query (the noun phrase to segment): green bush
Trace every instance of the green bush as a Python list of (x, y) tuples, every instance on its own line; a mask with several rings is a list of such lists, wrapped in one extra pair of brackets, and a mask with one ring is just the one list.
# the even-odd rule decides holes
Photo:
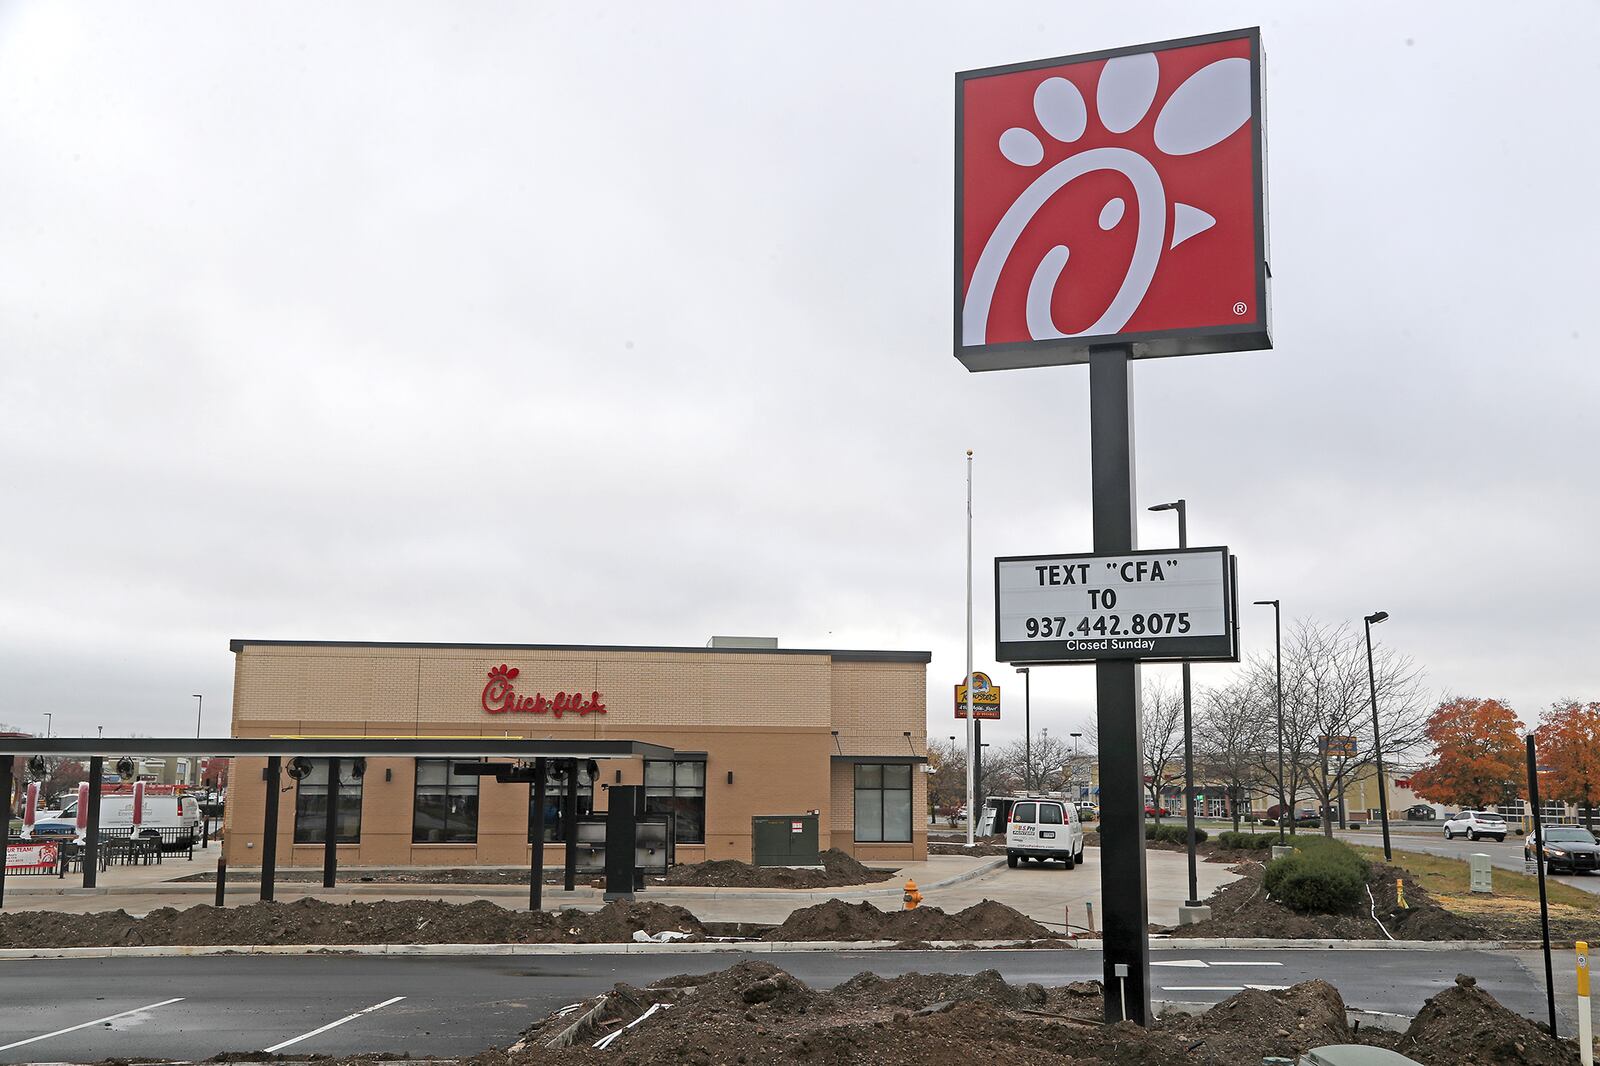
[[(1182, 845), (1187, 844), (1187, 824), (1181, 823), (1169, 823), (1158, 826), (1151, 823), (1145, 824), (1145, 837), (1147, 841), (1172, 843)], [(1196, 844), (1205, 842), (1210, 836), (1206, 831), (1197, 827), (1195, 831)]]
[(1218, 842), (1223, 848), (1231, 850), (1267, 850), (1276, 840), (1276, 836), (1269, 834), (1261, 834), (1226, 831), (1218, 835)]
[(1347, 845), (1338, 840), (1317, 836), (1294, 840), (1294, 853), (1269, 863), (1264, 876), (1264, 887), (1273, 898), (1296, 910), (1326, 913), (1337, 913), (1351, 909), (1362, 899), (1370, 873), (1369, 864)]

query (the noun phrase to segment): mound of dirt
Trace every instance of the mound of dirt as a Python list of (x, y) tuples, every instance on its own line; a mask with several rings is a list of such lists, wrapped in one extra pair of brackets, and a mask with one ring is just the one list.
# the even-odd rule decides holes
[(1443, 993), (1431, 1000), (1406, 1035), (1349, 1029), (1339, 992), (1316, 980), (1275, 992), (1247, 990), (1196, 1016), (1166, 1016), (1148, 1029), (1101, 1021), (1100, 986), (1086, 983), (1059, 989), (1010, 985), (992, 970), (974, 975), (912, 974), (890, 980), (863, 973), (828, 991), (817, 991), (767, 962), (744, 962), (722, 972), (670, 978), (643, 990), (620, 984), (604, 996), (568, 1008), (528, 1030), (510, 1051), (473, 1060), (485, 1066), (614, 1062), (634, 1066), (665, 1062), (690, 1064), (800, 1062), (834, 1066), (869, 1062), (876, 1066), (972, 1066), (973, 1062), (1118, 1066), (1243, 1066), (1273, 1055), (1292, 1060), (1309, 1049), (1336, 1043), (1368, 1043), (1394, 1047), (1430, 1066), (1528, 1063), (1532, 1066), (1567, 1066), (1578, 1061), (1575, 1049), (1552, 1040), (1469, 984)]
[(881, 940), (948, 941), (1047, 939), (1060, 936), (1009, 906), (986, 899), (951, 915), (933, 906), (924, 906), (912, 911), (885, 911), (865, 902), (852, 904), (841, 900), (832, 900), (795, 911), (780, 925), (763, 935), (763, 939), (778, 941)]
[(1507, 1063), (1528, 1066), (1569, 1066), (1581, 1060), (1575, 1044), (1552, 1037), (1547, 1031), (1506, 1008), (1480, 988), (1472, 977), (1458, 975), (1455, 985), (1429, 999), (1396, 1046), (1396, 1050), (1429, 1066), (1500, 1066)]
[[(1263, 886), (1264, 865), (1254, 860), (1231, 868), (1243, 877), (1216, 890), (1206, 902), (1212, 907), (1212, 919), (1172, 929), (1173, 937), (1242, 937), (1296, 939), (1386, 939), (1383, 928), (1396, 940), (1475, 940), (1489, 937), (1481, 927), (1441, 907), (1428, 892), (1402, 871), (1379, 863), (1372, 864), (1369, 885), (1374, 903), (1364, 899), (1348, 912), (1337, 914), (1299, 913), (1268, 897)], [(1404, 878), (1407, 907), (1399, 907), (1395, 879)]]
[(1316, 979), (1276, 992), (1246, 989), (1199, 1015), (1165, 1019), (1162, 1027), (1184, 1042), (1186, 1048), (1204, 1053), (1217, 1061), (1256, 1062), (1269, 1055), (1292, 1059), (1307, 1048), (1352, 1042), (1343, 1000), (1335, 987)]
[(869, 868), (841, 850), (829, 849), (820, 853), (823, 870), (755, 866), (739, 860), (715, 860), (675, 866), (664, 877), (651, 879), (664, 885), (696, 887), (806, 889), (849, 886), (881, 882), (895, 876), (896, 871)]
[(160, 908), (138, 919), (121, 910), (82, 915), (36, 912), (0, 913), (0, 948), (91, 947), (143, 945), (346, 945), (392, 943), (582, 943), (631, 941), (635, 930), (653, 934), (668, 930), (703, 936), (705, 930), (688, 910), (651, 902), (614, 902), (593, 913), (574, 910), (540, 912), (512, 911), (486, 901), (455, 903), (433, 900), (376, 901), (335, 904), (309, 898), (286, 903), (266, 902), (221, 909), (204, 904), (183, 909)]
[(936, 842), (929, 840), (928, 849), (929, 855), (962, 855), (988, 857), (1005, 855), (1007, 851), (1003, 843), (995, 843), (991, 841), (979, 841), (969, 848), (963, 842)]

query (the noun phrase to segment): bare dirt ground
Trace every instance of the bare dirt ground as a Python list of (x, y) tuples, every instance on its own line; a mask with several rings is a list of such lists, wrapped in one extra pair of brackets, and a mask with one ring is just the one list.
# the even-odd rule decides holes
[(1404, 872), (1381, 864), (1373, 864), (1368, 886), (1374, 896), (1343, 914), (1299, 913), (1267, 897), (1262, 881), (1264, 866), (1258, 861), (1248, 861), (1233, 867), (1243, 878), (1216, 890), (1207, 902), (1212, 908), (1213, 918), (1172, 930), (1174, 937), (1265, 937), (1291, 939), (1386, 939), (1379, 920), (1392, 938), (1406, 940), (1448, 940), (1503, 939), (1480, 925), (1446, 909), (1410, 877), (1405, 878), (1406, 909), (1399, 907), (1395, 882)]
[(0, 948), (106, 947), (156, 945), (327, 945), (481, 943), (606, 943), (631, 941), (637, 931), (654, 936), (668, 931), (695, 940), (724, 936), (783, 941), (824, 940), (969, 941), (973, 940), (1054, 941), (1063, 939), (1009, 906), (986, 900), (951, 915), (928, 905), (913, 911), (883, 911), (867, 903), (851, 904), (836, 900), (797, 910), (778, 927), (702, 923), (684, 908), (652, 902), (613, 902), (596, 911), (565, 910), (537, 912), (507, 909), (489, 901), (396, 900), (338, 903), (303, 898), (293, 902), (258, 903), (221, 909), (205, 904), (182, 909), (160, 908), (139, 919), (121, 910), (79, 915), (34, 911), (0, 914)]
[(675, 866), (663, 877), (650, 878), (652, 882), (672, 886), (807, 889), (851, 886), (881, 882), (893, 878), (897, 872), (892, 869), (876, 869), (865, 866), (852, 856), (836, 849), (827, 849), (820, 854), (823, 870), (755, 866), (739, 860), (715, 860)]
[[(337, 880), (339, 884), (462, 884), (485, 885), (529, 885), (531, 871), (524, 869), (466, 867), (419, 868), (340, 870)], [(275, 872), (274, 881), (280, 884), (323, 883), (321, 869), (279, 869)], [(215, 883), (216, 871), (210, 870), (172, 879), (177, 882)], [(230, 871), (228, 881), (259, 882), (259, 870)], [(542, 883), (553, 885), (564, 883), (564, 872), (557, 869), (546, 869)], [(577, 883), (601, 885), (604, 880), (578, 876)]]
[(1168, 1016), (1147, 1029), (1102, 1023), (1099, 984), (1081, 983), (1059, 988), (1009, 984), (991, 970), (970, 977), (918, 974), (887, 980), (863, 973), (830, 991), (817, 991), (767, 962), (745, 962), (718, 973), (668, 979), (646, 989), (618, 984), (611, 992), (539, 1021), (509, 1050), (477, 1056), (472, 1066), (600, 1063), (641, 1066), (665, 1062), (695, 1064), (802, 1062), (833, 1066), (869, 1062), (877, 1066), (967, 1066), (977, 1062), (1057, 1064), (1241, 1066), (1271, 1056), (1291, 1057), (1329, 1043), (1368, 1043), (1393, 1048), (1428, 1066), (1570, 1066), (1580, 1061), (1576, 1049), (1505, 1009), (1466, 978), (1431, 999), (1405, 1033), (1350, 1027), (1339, 992), (1316, 980), (1276, 992), (1246, 990), (1201, 1014)]
[[(1171, 929), (1174, 937), (1265, 937), (1295, 939), (1386, 939), (1379, 922), (1395, 940), (1463, 940), (1528, 941), (1541, 939), (1537, 902), (1500, 897), (1474, 898), (1432, 895), (1403, 869), (1373, 862), (1368, 887), (1372, 895), (1346, 913), (1329, 915), (1296, 912), (1267, 897), (1262, 884), (1264, 865), (1258, 860), (1247, 860), (1232, 867), (1244, 877), (1215, 891), (1207, 902), (1214, 912), (1211, 920)], [(1596, 925), (1595, 912), (1556, 904), (1550, 906), (1551, 940), (1565, 943), (1593, 937)], [(1395, 880), (1402, 879), (1407, 907), (1400, 907)]]

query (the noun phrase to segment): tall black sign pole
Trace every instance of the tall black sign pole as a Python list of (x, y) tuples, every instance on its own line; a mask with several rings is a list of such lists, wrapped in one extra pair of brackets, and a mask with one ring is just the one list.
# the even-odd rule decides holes
[[(1148, 924), (1143, 823), (1140, 667), (1137, 662), (1116, 660), (1095, 663), (1100, 771), (1101, 858), (1105, 1015), (1108, 1021), (1127, 1019), (1144, 1026), (1150, 1016)], [(1113, 345), (1090, 349), (1090, 420), (1094, 551), (1100, 554), (1136, 550), (1131, 346)]]

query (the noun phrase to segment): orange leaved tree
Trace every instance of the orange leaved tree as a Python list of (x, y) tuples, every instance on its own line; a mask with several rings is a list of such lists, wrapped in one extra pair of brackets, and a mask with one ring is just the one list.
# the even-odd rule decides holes
[(1600, 703), (1592, 702), (1586, 704), (1573, 700), (1563, 700), (1555, 703), (1543, 714), (1536, 735), (1540, 762), (1551, 770), (1541, 787), (1547, 783), (1551, 798), (1581, 805), (1584, 809), (1585, 824), (1593, 829), (1593, 807), (1600, 803)]
[(1411, 775), (1412, 788), (1426, 799), (1450, 806), (1479, 808), (1495, 804), (1515, 794), (1522, 776), (1523, 762), (1519, 720), (1512, 709), (1499, 700), (1457, 697), (1440, 704), (1430, 715), (1424, 732), (1433, 746), (1432, 761)]

